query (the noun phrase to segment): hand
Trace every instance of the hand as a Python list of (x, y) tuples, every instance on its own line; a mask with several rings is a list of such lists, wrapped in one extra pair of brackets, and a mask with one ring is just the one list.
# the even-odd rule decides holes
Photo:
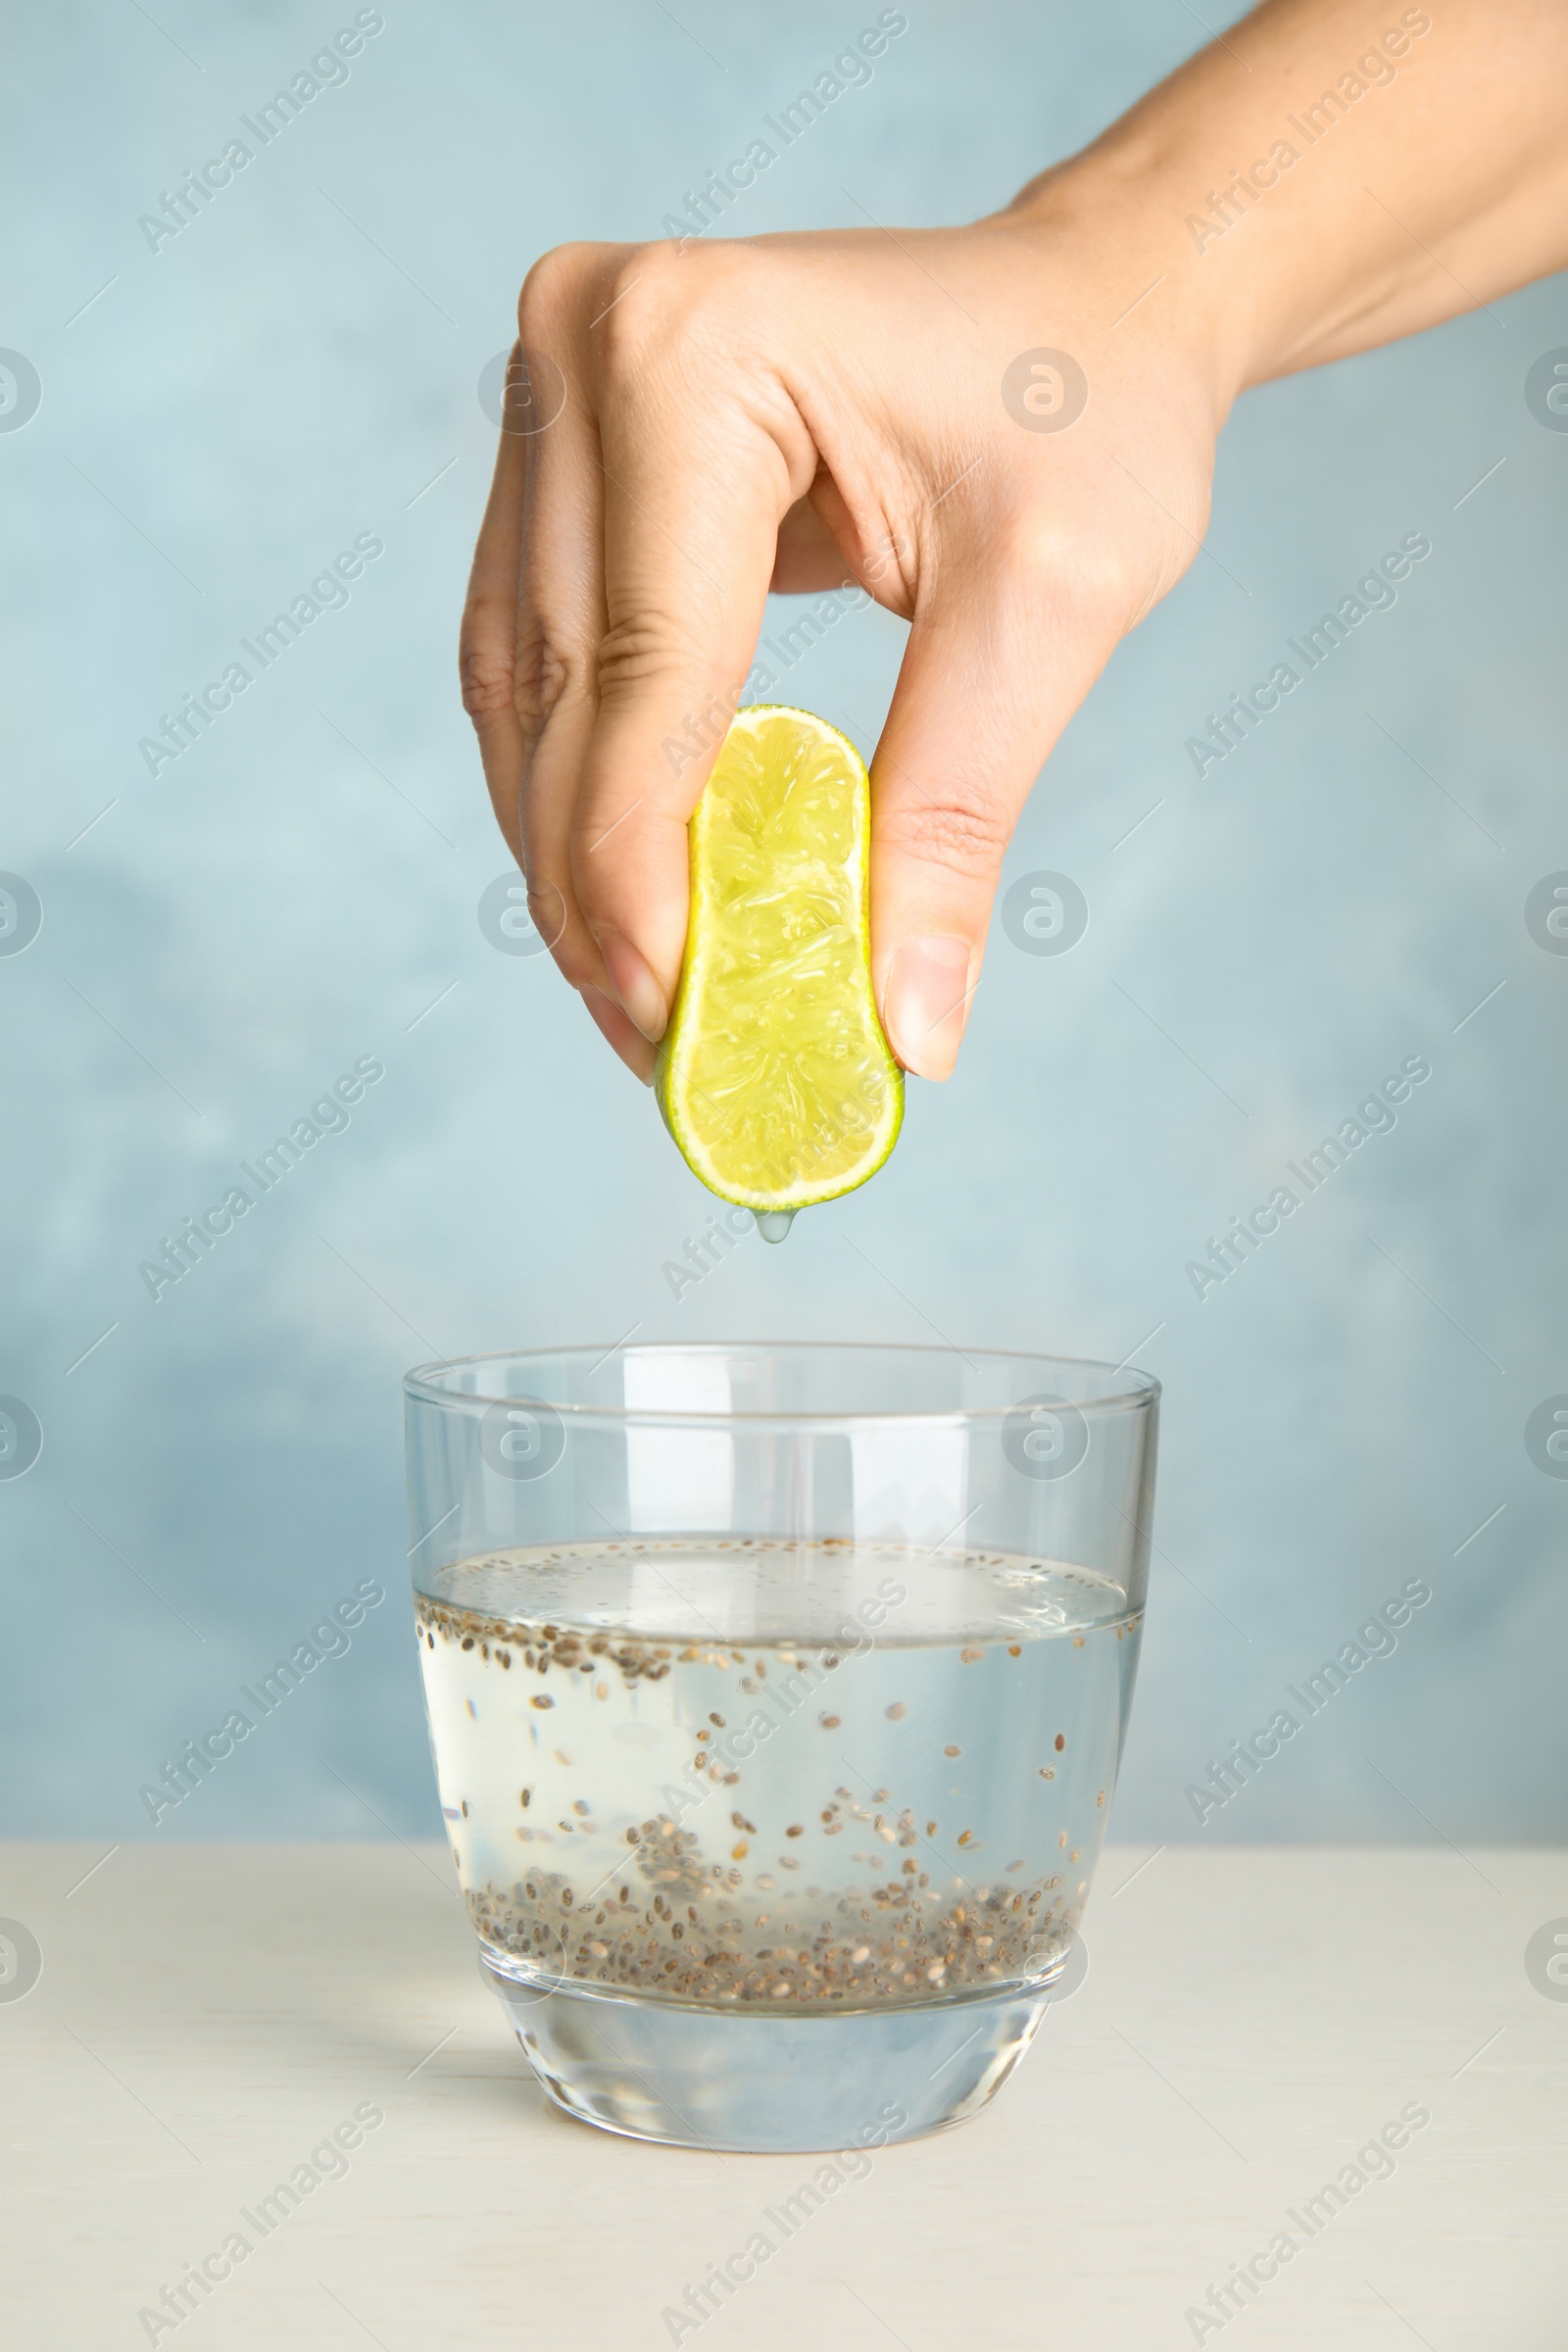
[[(533, 918), (615, 1051), (647, 1078), (678, 977), (687, 916), (686, 822), (749, 675), (768, 586), (789, 594), (858, 582), (911, 625), (897, 690), (873, 762), (872, 957), (878, 1004), (895, 1053), (916, 1074), (948, 1075), (976, 984), (998, 869), (1021, 806), (1054, 742), (1115, 645), (1190, 564), (1205, 526), (1214, 434), (1240, 388), (1424, 327), (1568, 262), (1568, 18), (1556, 0), (1446, 0), (1441, 26), (1418, 5), (1370, 37), (1360, 0), (1267, 0), (1076, 158), (1034, 182), (1006, 212), (957, 231), (862, 231), (638, 247), (564, 246), (534, 267), (519, 301), (520, 341), (558, 416), (542, 431), (504, 434), (464, 616), (462, 673), (499, 823), (528, 878)], [(1050, 430), (1060, 381), (1022, 355), (1066, 352), (1088, 385), (1083, 412)]]
[[(872, 768), (872, 975), (888, 1037), (906, 1069), (938, 1079), (951, 1071), (980, 968), (992, 898), (1010, 832), (1045, 758), (1115, 645), (1192, 562), (1205, 524), (1218, 397), (1157, 294), (1114, 325), (1151, 277), (1133, 238), (1057, 220), (1049, 206), (954, 231), (830, 233), (713, 244), (564, 247), (534, 267), (519, 301), (520, 342), (558, 416), (538, 433), (504, 432), (464, 621), (463, 678), (498, 820), (527, 878), (532, 918), (614, 1049), (647, 1078), (678, 979), (687, 918), (687, 823), (753, 662), (767, 591), (817, 592), (856, 581), (911, 625), (902, 670)], [(1042, 345), (1067, 352), (1088, 378), (1087, 406), (1059, 430), (1075, 395), (1047, 363), (1003, 398), (1008, 368)]]

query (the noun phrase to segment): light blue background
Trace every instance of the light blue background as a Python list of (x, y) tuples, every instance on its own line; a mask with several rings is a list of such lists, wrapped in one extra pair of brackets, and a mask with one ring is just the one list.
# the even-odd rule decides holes
[[(10, 741), (0, 859), (40, 893), (42, 934), (0, 967), (6, 1146), (1, 1378), (42, 1420), (42, 1458), (0, 1492), (8, 1693), (1, 1728), (6, 1827), (118, 1839), (149, 1834), (136, 1788), (364, 1577), (390, 1600), (157, 1836), (437, 1834), (404, 1589), (399, 1373), (423, 1357), (525, 1343), (782, 1333), (1032, 1346), (1144, 1361), (1168, 1384), (1152, 1611), (1116, 1833), (1144, 1838), (1548, 1839), (1565, 1829), (1563, 1539), (1568, 1494), (1525, 1454), (1528, 1412), (1567, 1385), (1563, 1074), (1568, 964), (1535, 946), (1522, 919), (1530, 885), (1567, 862), (1561, 663), (1568, 446), (1525, 409), (1526, 368), (1568, 334), (1561, 279), (1395, 349), (1250, 395), (1223, 436), (1210, 550), (1112, 662), (1038, 786), (1007, 871), (1066, 870), (1091, 903), (1088, 936), (1063, 958), (1023, 956), (997, 930), (956, 1080), (912, 1089), (905, 1141), (874, 1186), (802, 1221), (782, 1254), (751, 1241), (677, 1304), (662, 1271), (711, 1206), (549, 964), (494, 953), (474, 907), (505, 862), (455, 687), (456, 622), (495, 438), (475, 396), (532, 257), (566, 237), (640, 238), (876, 11), (652, 7), (438, 9), (394, 1), (355, 67), (156, 257), (136, 220), (318, 50), (353, 8), (159, 3), (19, 21), (3, 143), (13, 268), (1, 338), (40, 369), (42, 411), (0, 444), (9, 521)], [(969, 218), (1094, 133), (1200, 37), (1176, 3), (912, 10), (909, 33), (748, 195), (742, 228)], [(1199, 782), (1183, 740), (1409, 530), (1430, 534), (1432, 557), (1249, 745)], [(1434, 1600), (1261, 1778), (1200, 1833), (1183, 1788), (1411, 1576)], [(387, 1066), (353, 1116), (156, 1306), (136, 1265), (362, 1054)], [(1413, 1053), (1432, 1080), (1242, 1272), (1199, 1303), (1183, 1264)], [(136, 742), (362, 531), (385, 556), (193, 749), (152, 780)], [(846, 620), (791, 676), (789, 692), (874, 743), (904, 632), (875, 612)]]

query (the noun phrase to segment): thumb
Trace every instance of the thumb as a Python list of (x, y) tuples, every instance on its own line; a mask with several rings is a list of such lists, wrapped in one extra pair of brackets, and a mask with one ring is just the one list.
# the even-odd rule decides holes
[(887, 1036), (900, 1061), (913, 1074), (940, 1081), (952, 1073), (979, 976), (990, 913), (1006, 847), (1042, 763), (1110, 649), (1090, 646), (1056, 596), (996, 572), (994, 562), (974, 552), (918, 604), (888, 718), (872, 764), (873, 814), (871, 875), (873, 979)]

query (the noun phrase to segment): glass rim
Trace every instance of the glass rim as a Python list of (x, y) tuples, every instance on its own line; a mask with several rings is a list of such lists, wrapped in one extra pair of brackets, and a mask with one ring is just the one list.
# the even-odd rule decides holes
[(404, 1374), (403, 1391), (409, 1400), (445, 1407), (484, 1408), (528, 1401), (548, 1403), (553, 1412), (575, 1423), (685, 1425), (710, 1429), (716, 1425), (807, 1425), (814, 1428), (1003, 1421), (1023, 1402), (927, 1407), (805, 1410), (795, 1408), (702, 1410), (693, 1408), (594, 1404), (457, 1390), (443, 1384), (438, 1375), (490, 1365), (593, 1356), (595, 1369), (620, 1350), (717, 1355), (746, 1350), (859, 1356), (878, 1354), (914, 1358), (956, 1357), (966, 1363), (1012, 1364), (1066, 1373), (1102, 1374), (1129, 1385), (1101, 1398), (1054, 1393), (1053, 1400), (1090, 1417), (1151, 1408), (1163, 1393), (1160, 1379), (1126, 1360), (1120, 1363), (1025, 1349), (942, 1348), (929, 1343), (848, 1341), (620, 1341), (599, 1349), (588, 1344), (483, 1351), (420, 1363)]

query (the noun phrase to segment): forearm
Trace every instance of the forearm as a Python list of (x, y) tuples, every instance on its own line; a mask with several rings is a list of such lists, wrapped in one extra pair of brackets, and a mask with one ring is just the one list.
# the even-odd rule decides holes
[(1031, 183), (1000, 221), (1071, 222), (1107, 246), (1106, 264), (1160, 278), (1147, 307), (1195, 325), (1209, 356), (1219, 411), (1246, 386), (1414, 332), (1568, 264), (1568, 11), (1559, 0), (1435, 0), (1429, 9), (1387, 0), (1268, 0), (1141, 101), (1089, 150)]

